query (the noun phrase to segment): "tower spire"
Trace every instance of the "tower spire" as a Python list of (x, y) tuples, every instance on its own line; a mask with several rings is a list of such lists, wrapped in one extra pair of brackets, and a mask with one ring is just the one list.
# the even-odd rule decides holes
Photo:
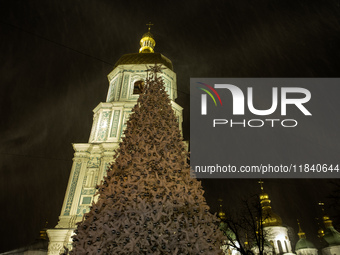
[(303, 232), (303, 230), (301, 228), (300, 223), (298, 218), (297, 221), (297, 222), (299, 229), (298, 235), (300, 239), (305, 239), (306, 237), (305, 232)]
[(218, 216), (222, 221), (226, 219), (226, 215), (225, 212), (224, 212), (222, 207), (223, 199), (219, 198), (221, 199), (218, 199), (219, 205), (219, 211)]
[(332, 221), (329, 216), (326, 215), (324, 207), (325, 204), (323, 202), (319, 202), (319, 205), (321, 208), (323, 216), (323, 222), (326, 228), (333, 227), (332, 222)]
[(148, 32), (144, 34), (141, 40), (140, 39), (140, 44), (141, 48), (139, 49), (139, 53), (154, 53), (154, 48), (156, 44), (155, 39), (154, 41), (153, 36), (150, 31), (153, 24), (150, 22), (147, 24), (146, 24), (148, 27)]
[(320, 223), (319, 218), (315, 218), (316, 221), (318, 226), (318, 237), (321, 239), (324, 235), (324, 230), (320, 225)]
[(260, 184), (261, 188), (261, 193), (259, 196), (262, 213), (264, 217), (262, 224), (265, 226), (281, 226), (282, 224), (282, 220), (279, 216), (272, 212), (271, 201), (268, 194), (264, 192), (263, 183), (265, 183), (261, 180), (259, 180), (258, 183)]

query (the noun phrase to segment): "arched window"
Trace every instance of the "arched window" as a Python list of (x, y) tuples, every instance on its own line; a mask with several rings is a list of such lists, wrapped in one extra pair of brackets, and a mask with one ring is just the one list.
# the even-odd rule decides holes
[(142, 80), (138, 80), (140, 81), (136, 81), (134, 84), (133, 94), (139, 94), (143, 93), (144, 89), (144, 81)]
[(287, 243), (288, 242), (284, 241), (285, 242), (286, 252), (289, 252)]
[(280, 240), (277, 241), (279, 252), (279, 254), (283, 254), (283, 248)]

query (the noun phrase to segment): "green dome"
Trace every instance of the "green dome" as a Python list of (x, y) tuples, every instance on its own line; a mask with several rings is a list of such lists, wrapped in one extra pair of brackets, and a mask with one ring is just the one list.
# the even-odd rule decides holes
[(312, 242), (311, 242), (308, 240), (304, 238), (301, 238), (296, 244), (295, 250), (305, 249), (308, 248), (315, 248), (315, 247)]
[(335, 230), (333, 226), (329, 227), (325, 230), (324, 238), (329, 245), (329, 246), (333, 246), (340, 245), (340, 233), (336, 230)]
[(137, 64), (149, 64), (154, 65), (155, 63), (164, 65), (170, 69), (173, 70), (173, 66), (171, 60), (159, 53), (133, 53), (131, 54), (126, 54), (121, 57), (116, 63), (114, 67), (115, 69), (118, 65)]

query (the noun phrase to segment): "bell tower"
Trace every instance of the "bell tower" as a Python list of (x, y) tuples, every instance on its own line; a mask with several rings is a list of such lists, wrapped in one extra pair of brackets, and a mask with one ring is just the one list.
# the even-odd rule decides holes
[(144, 82), (147, 77), (147, 71), (150, 65), (160, 64), (164, 67), (163, 71), (160, 75), (163, 79), (166, 90), (171, 100), (172, 106), (178, 119), (180, 130), (182, 127), (182, 107), (173, 101), (177, 98), (177, 93), (176, 74), (173, 70), (172, 62), (160, 53), (155, 53), (154, 50), (156, 43), (150, 31), (151, 22), (149, 26), (148, 32), (144, 34), (140, 42), (141, 47), (139, 53), (125, 54), (118, 60), (113, 69), (108, 75), (109, 84), (106, 102), (100, 102), (97, 107), (93, 110), (93, 123), (88, 143), (73, 143), (74, 153), (73, 162), (65, 196), (58, 223), (56, 227), (47, 231), (50, 240), (48, 250), (49, 255), (58, 255), (62, 252), (64, 247), (71, 249), (72, 245), (71, 237), (77, 222), (81, 221), (84, 213), (88, 212), (91, 205), (95, 199), (96, 185), (100, 183), (103, 178), (110, 163), (113, 159), (114, 151), (117, 147), (123, 135), (127, 119), (140, 94), (142, 94), (144, 89)]

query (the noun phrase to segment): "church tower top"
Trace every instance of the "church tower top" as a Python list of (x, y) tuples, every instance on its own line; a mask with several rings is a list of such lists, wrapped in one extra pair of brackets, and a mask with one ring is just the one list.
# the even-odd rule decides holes
[[(297, 220), (298, 225), (299, 229), (298, 235), (299, 237), (298, 243), (297, 241), (295, 248), (295, 251), (309, 249), (306, 252), (307, 253), (296, 253), (299, 254), (313, 254), (315, 253), (310, 253), (310, 249), (312, 249), (316, 250), (314, 244), (306, 238), (305, 232), (302, 229), (299, 220)], [(308, 251), (309, 250), (309, 253)]]
[(141, 40), (140, 39), (140, 44), (141, 48), (139, 49), (139, 53), (154, 53), (154, 48), (156, 44), (155, 40), (154, 40), (153, 36), (150, 31), (152, 25), (153, 25), (150, 21), (148, 24), (146, 24), (148, 27), (148, 32), (144, 34)]
[(154, 65), (155, 63), (164, 65), (166, 67), (173, 71), (173, 66), (171, 60), (159, 53), (155, 53), (154, 50), (156, 43), (150, 31), (152, 25), (150, 21), (148, 24), (145, 24), (150, 27), (148, 27), (148, 31), (143, 35), (141, 40), (140, 41), (140, 46), (139, 53), (132, 53), (123, 55), (115, 64), (113, 69), (121, 65), (141, 65), (150, 64)]
[(218, 216), (221, 220), (225, 220), (226, 218), (226, 214), (223, 210), (222, 205), (223, 200), (222, 199), (218, 199), (219, 203), (219, 207), (220, 207), (219, 209)]
[(282, 224), (282, 219), (276, 214), (272, 211), (271, 205), (271, 201), (268, 194), (264, 192), (263, 183), (264, 183), (261, 179), (258, 183), (260, 184), (261, 189), (261, 193), (259, 197), (262, 211), (262, 213), (264, 217), (263, 223), (262, 223), (264, 227), (271, 226), (281, 226)]
[(303, 239), (304, 238), (305, 240), (306, 236), (304, 231), (303, 233), (303, 231), (300, 224), (299, 220), (297, 220), (297, 222), (299, 229), (298, 235), (300, 239)]
[(325, 214), (324, 204), (323, 202), (319, 202), (319, 205), (321, 208), (323, 216), (323, 221), (326, 228), (333, 227), (332, 222), (332, 221), (329, 216)]

